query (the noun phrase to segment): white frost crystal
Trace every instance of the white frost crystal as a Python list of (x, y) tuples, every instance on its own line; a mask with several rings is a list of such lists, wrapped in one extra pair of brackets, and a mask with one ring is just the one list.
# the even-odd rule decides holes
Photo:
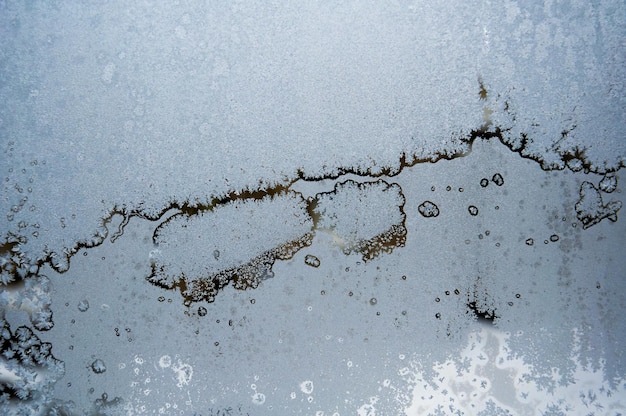
[(405, 199), (398, 184), (389, 184), (383, 181), (360, 183), (350, 180), (336, 185), (334, 191), (316, 195), (314, 213), (318, 217), (316, 226), (317, 230), (330, 233), (344, 252), (349, 253), (356, 250), (362, 253), (365, 260), (376, 256), (381, 251), (391, 251), (395, 247), (404, 245), (406, 230), (404, 225), (405, 217), (403, 210)]
[[(313, 222), (307, 211), (307, 203), (296, 193), (287, 193), (258, 199), (237, 200), (193, 216), (180, 215), (172, 217), (158, 228), (155, 234), (155, 242), (159, 247), (151, 255), (153, 273), (149, 280), (164, 287), (172, 287), (182, 281), (187, 290), (186, 295), (193, 300), (212, 300), (218, 290), (234, 279), (235, 286), (244, 289), (248, 284), (254, 288), (260, 278), (272, 276), (271, 267), (276, 258), (289, 258), (302, 246), (310, 244)], [(213, 254), (219, 250), (219, 257)]]

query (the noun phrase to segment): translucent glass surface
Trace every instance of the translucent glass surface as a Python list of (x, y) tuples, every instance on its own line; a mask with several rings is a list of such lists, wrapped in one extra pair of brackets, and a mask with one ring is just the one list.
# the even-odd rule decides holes
[(0, 193), (0, 414), (395, 415), (617, 415), (626, 413), (626, 324), (626, 227), (622, 218), (621, 172), (626, 156), (626, 2), (583, 2), (307, 2), (28, 2), (0, 1)]

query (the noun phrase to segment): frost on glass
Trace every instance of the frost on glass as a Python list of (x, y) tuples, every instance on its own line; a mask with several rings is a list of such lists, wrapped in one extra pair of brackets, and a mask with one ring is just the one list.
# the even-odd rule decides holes
[(335, 243), (341, 248), (344, 253), (358, 252), (362, 254), (363, 260), (369, 260), (377, 256), (382, 252), (390, 252), (396, 247), (404, 246), (406, 235), (404, 207), (405, 199), (402, 194), (400, 186), (396, 184), (389, 184), (383, 181), (360, 183), (353, 181), (348, 181), (337, 184), (332, 192), (318, 194), (314, 200), (312, 212), (316, 222), (316, 230), (329, 233), (333, 236)]
[(192, 4), (1, 2), (0, 12), (0, 316), (3, 327), (0, 409), (65, 413), (338, 414), (550, 414), (607, 409), (623, 412), (624, 377), (623, 278), (624, 239), (620, 174), (625, 158), (626, 5), (622, 2), (506, 1), (432, 4), (428, 2), (305, 4)]
[(307, 212), (307, 205), (300, 195), (292, 193), (278, 195), (257, 200), (236, 200), (206, 212), (194, 215), (176, 214), (155, 229), (154, 240), (156, 247), (150, 254), (152, 271), (148, 281), (168, 289), (178, 287), (186, 302), (213, 301), (219, 290), (232, 282), (235, 288), (243, 290), (257, 287), (260, 281), (273, 276), (272, 266), (277, 259), (284, 260), (290, 259), (296, 251), (311, 243), (313, 223)]

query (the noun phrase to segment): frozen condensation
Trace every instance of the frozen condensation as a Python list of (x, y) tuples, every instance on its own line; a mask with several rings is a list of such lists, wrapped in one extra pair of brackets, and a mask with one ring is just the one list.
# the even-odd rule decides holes
[(614, 192), (617, 188), (617, 177), (613, 174), (606, 174), (602, 179), (599, 184), (599, 189), (604, 192), (609, 193), (610, 193)]
[(89, 304), (88, 300), (84, 299), (80, 301), (79, 302), (77, 306), (77, 307), (80, 312), (86, 312), (89, 308)]
[[(419, 188), (432, 178), (421, 176), (406, 186), (397, 176), (415, 165), (470, 157), (482, 140), (500, 141), (513, 152), (546, 170), (565, 170), (572, 175), (605, 175), (601, 182), (584, 177), (577, 202), (563, 197), (564, 204), (587, 230), (606, 219), (615, 222), (623, 202), (607, 199), (617, 191), (617, 173), (626, 163), (626, 92), (626, 2), (479, 1), (433, 4), (421, 2), (319, 4), (310, 2), (275, 5), (260, 0), (239, 4), (54, 3), (32, 2), (0, 2), (0, 181), (0, 304), (2, 316), (26, 313), (34, 330), (53, 332), (51, 285), (40, 271), (49, 266), (57, 272), (67, 272), (76, 253), (102, 244), (108, 236), (114, 244), (134, 219), (155, 220), (152, 252), (145, 253), (153, 268), (148, 280), (161, 287), (180, 291), (186, 302), (213, 301), (218, 291), (231, 283), (237, 289), (253, 288), (273, 274), (275, 259), (286, 260), (326, 232), (345, 253), (359, 252), (366, 261), (407, 244), (407, 239), (428, 236), (420, 261), (439, 261), (436, 274), (424, 276), (420, 291), (439, 294), (437, 276), (460, 264), (472, 266), (452, 278), (467, 283), (468, 300), (459, 295), (440, 312), (420, 303), (428, 328), (447, 341), (477, 319), (486, 323), (537, 322), (514, 308), (525, 306), (531, 312), (544, 294), (559, 295), (556, 311), (576, 310), (574, 299), (590, 299), (588, 282), (570, 269), (582, 239), (559, 219), (542, 232), (524, 224), (516, 235), (518, 247), (506, 239), (512, 231), (496, 223), (491, 236), (483, 228), (470, 230), (483, 244), (464, 235), (458, 240), (477, 248), (469, 254), (446, 237), (454, 235), (452, 227), (465, 229), (512, 215), (511, 205), (497, 202), (506, 175), (507, 188), (520, 179), (506, 164), (471, 179), (485, 189), (485, 205), (465, 200), (459, 210), (466, 216), (469, 203), (480, 205), (480, 217), (456, 225), (448, 199), (419, 194)], [(63, 374), (63, 365), (49, 353), (51, 347), (26, 327), (3, 324), (3, 385), (27, 410), (72, 413), (49, 399), (50, 386)], [(569, 345), (573, 329), (551, 324), (556, 317), (541, 317), (553, 332), (545, 337), (542, 321), (532, 343), (515, 336), (508, 341), (532, 361), (523, 381), (534, 380), (536, 389), (571, 384), (577, 368), (552, 345)], [(617, 345), (589, 323), (581, 331), (580, 356), (596, 366), (603, 354), (618, 364), (605, 367), (617, 379), (623, 376), (622, 358), (610, 349)], [(351, 300), (359, 299), (369, 309), (360, 316), (351, 303), (340, 317), (355, 315), (368, 328), (399, 311), (368, 311), (385, 307), (384, 295), (372, 306), (369, 280), (345, 289)], [(290, 188), (297, 180), (316, 182), (338, 179), (336, 189), (306, 199)], [(176, 388), (191, 390), (193, 366), (177, 359), (167, 364)], [(357, 397), (352, 410), (368, 415), (386, 407), (384, 396)], [(599, 311), (595, 299), (584, 304), (604, 322), (616, 322), (621, 299)], [(103, 393), (93, 402), (96, 413), (118, 411), (123, 399)], [(468, 413), (507, 413), (505, 404), (481, 394), (483, 408), (467, 408)], [(331, 256), (316, 260), (306, 256), (307, 274), (335, 268)], [(373, 287), (382, 288), (382, 280), (410, 273), (396, 265), (376, 272)], [(524, 283), (544, 273), (556, 278), (532, 280), (542, 288), (514, 297)], [(525, 265), (525, 279), (511, 279), (509, 264)], [(605, 389), (584, 392), (580, 401), (587, 407)], [(448, 185), (467, 176), (467, 170), (450, 170)], [(547, 380), (551, 363), (558, 361), (562, 377)], [(409, 325), (403, 316), (391, 317), (395, 330)], [(464, 379), (479, 393), (495, 386), (477, 387), (478, 377)], [(412, 194), (411, 213), (419, 218), (405, 218), (404, 203)], [(446, 222), (423, 220), (415, 211), (427, 218), (446, 212)], [(542, 402), (547, 411), (561, 411), (558, 405)], [(359, 278), (375, 273), (359, 265)], [(117, 313), (101, 301), (103, 315)], [(199, 317), (208, 315), (207, 305), (196, 308)], [(134, 408), (138, 414), (150, 411), (143, 403)], [(365, 184), (345, 179), (348, 173), (358, 177)], [(466, 404), (468, 395), (455, 397), (456, 403)], [(324, 385), (316, 381), (316, 401)], [(257, 333), (257, 348), (266, 337)], [(443, 240), (447, 252), (436, 251)], [(112, 298), (121, 293), (111, 285)], [(80, 299), (72, 298), (72, 313)], [(403, 366), (400, 376), (412, 372)]]
[(563, 168), (565, 161), (578, 156), (595, 172), (622, 167), (625, 155), (623, 136), (626, 125), (624, 97), (624, 5), (621, 1), (596, 7), (586, 3), (537, 7), (510, 1), (489, 5), (475, 0), (453, 5), (369, 4), (328, 8), (315, 4), (286, 4), (277, 11), (258, 1), (242, 9), (201, 5), (182, 7), (177, 6), (62, 4), (29, 8), (18, 2), (3, 3), (1, 16), (4, 84), (0, 88), (0, 129), (4, 142), (4, 182), (0, 207), (7, 220), (6, 234), (26, 237), (18, 246), (28, 263), (49, 261), (60, 271), (68, 269), (70, 256), (80, 247), (99, 244), (108, 233), (106, 225), (111, 214), (156, 217), (172, 204), (194, 206), (247, 189), (264, 189), (300, 176), (321, 178), (347, 171), (375, 174), (396, 172), (406, 163), (455, 157), (470, 150), (472, 131), (500, 135), (505, 143), (524, 156), (537, 159), (546, 168)]
[(97, 374), (100, 374), (105, 372), (106, 370), (106, 366), (103, 360), (99, 359), (97, 359), (92, 362), (91, 367), (92, 371)]
[(7, 321), (2, 317), (0, 332), (0, 376), (2, 380), (0, 384), (0, 407), (9, 414), (20, 411), (25, 413), (37, 411), (35, 409), (54, 407), (52, 397), (54, 383), (64, 375), (65, 371), (64, 363), (56, 359), (52, 354), (52, 344), (42, 341), (29, 327), (21, 326), (12, 331)]
[(418, 211), (424, 218), (436, 217), (438, 216), (440, 212), (438, 206), (434, 203), (430, 201), (425, 201), (418, 206)]
[(365, 260), (375, 257), (381, 252), (390, 252), (396, 247), (403, 246), (406, 238), (405, 217), (403, 210), (405, 199), (398, 184), (389, 184), (381, 180), (374, 182), (359, 183), (350, 180), (336, 185), (334, 191), (316, 195), (313, 211), (316, 222), (316, 230), (330, 233), (339, 247), (347, 254), (354, 252), (360, 252)]
[[(217, 292), (232, 281), (237, 289), (255, 288), (263, 278), (272, 276), (271, 268), (275, 260), (289, 258), (302, 247), (310, 244), (313, 223), (307, 211), (307, 203), (296, 193), (287, 193), (261, 199), (238, 200), (195, 215), (178, 214), (170, 218), (155, 231), (156, 250), (151, 254), (152, 274), (148, 279), (153, 283), (166, 288), (180, 287), (183, 295), (188, 301), (213, 300)], [(213, 256), (216, 249), (220, 252), (220, 256)]]
[(590, 227), (598, 223), (605, 218), (607, 218), (612, 221), (617, 221), (617, 212), (622, 208), (622, 201), (614, 201), (604, 204), (601, 193), (592, 183), (586, 181), (581, 184), (580, 190), (579, 199), (575, 206), (578, 219), (582, 222), (585, 229)]

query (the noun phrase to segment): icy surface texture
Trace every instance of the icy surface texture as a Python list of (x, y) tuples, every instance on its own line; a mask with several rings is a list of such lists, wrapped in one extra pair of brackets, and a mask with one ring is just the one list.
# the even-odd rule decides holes
[(13, 331), (2, 316), (0, 334), (0, 415), (45, 413), (57, 407), (52, 399), (52, 387), (56, 381), (64, 375), (64, 364), (52, 355), (52, 344), (45, 342), (41, 342), (37, 335), (27, 326), (20, 326)]
[(239, 289), (256, 288), (261, 279), (272, 276), (271, 267), (276, 259), (288, 259), (302, 247), (310, 244), (313, 222), (307, 212), (307, 205), (300, 195), (289, 193), (261, 199), (236, 200), (206, 212), (190, 216), (179, 214), (172, 217), (156, 229), (154, 239), (157, 248), (150, 253), (153, 273), (148, 280), (166, 288), (180, 287), (183, 295), (189, 301), (207, 300), (212, 301), (219, 290), (231, 282)]
[(434, 416), (473, 415), (489, 416), (500, 415), (558, 415), (581, 414), (605, 414), (621, 414), (626, 408), (623, 401), (626, 385), (611, 386), (603, 380), (602, 369), (587, 372), (579, 365), (574, 372), (575, 382), (563, 383), (559, 380), (562, 375), (558, 368), (554, 368), (553, 373), (545, 378), (553, 386), (549, 395), (542, 393), (545, 387), (539, 386), (530, 374), (534, 371), (532, 366), (511, 355), (509, 341), (511, 337), (522, 337), (521, 333), (516, 335), (506, 334), (489, 327), (484, 327), (479, 331), (470, 333), (465, 348), (458, 359), (451, 359), (435, 365), (435, 375), (425, 377), (418, 369), (407, 372), (406, 376), (414, 386), (412, 404), (405, 409), (405, 414)]
[(47, 276), (37, 274), (39, 267), (25, 262), (24, 255), (18, 250), (18, 240), (9, 236), (0, 247), (0, 262), (2, 268), (0, 272), (0, 307), (2, 311), (9, 310), (21, 310), (28, 313), (32, 325), (37, 329), (43, 331), (50, 329), (53, 325), (51, 305), (52, 286)]
[(601, 193), (592, 183), (586, 181), (581, 184), (579, 201), (575, 205), (578, 219), (583, 223), (584, 228), (591, 227), (606, 218), (612, 221), (617, 221), (617, 212), (622, 208), (622, 201), (614, 201), (604, 204)]
[(486, 92), (486, 107), (490, 112), (491, 127), (501, 129), (504, 142), (525, 156), (539, 160), (544, 168), (563, 168), (568, 161), (576, 170), (578, 166), (600, 172), (624, 166), (626, 143), (623, 139), (626, 125), (626, 51), (622, 42), (626, 34), (626, 4), (622, 1), (606, 1), (596, 4), (580, 1), (567, 2), (555, 1), (525, 3), (508, 0), (483, 6), (479, 24), (483, 31), (480, 69)]
[[(47, 373), (30, 367), (39, 355), (16, 346), (23, 335), (45, 351), (50, 340), (61, 353), (74, 383), (57, 384), (58, 394), (98, 413), (182, 412), (276, 414), (296, 408), (306, 413), (397, 414), (418, 394), (404, 377), (419, 367), (421, 379), (430, 381), (449, 359), (457, 373), (479, 372), (480, 358), (450, 359), (473, 325), (492, 326), (510, 333), (507, 357), (523, 361), (522, 379), (532, 390), (557, 394), (575, 383), (579, 370), (603, 372), (603, 386), (565, 402), (540, 402), (539, 409), (557, 414), (573, 403), (589, 408), (599, 395), (620, 390), (626, 371), (624, 355), (624, 226), (616, 220), (622, 205), (618, 177), (626, 155), (626, 48), (625, 1), (466, 2), (433, 4), (427, 2), (308, 4), (231, 3), (218, 4), (0, 2), (0, 303), (8, 318), (25, 321), (4, 326), (2, 353), (9, 354), (3, 374), (11, 383), (36, 382), (19, 388), (26, 406), (61, 376), (55, 360)], [(495, 391), (481, 397), (486, 405), (467, 414), (506, 414), (509, 408)], [(43, 271), (58, 278), (55, 303)], [(312, 183), (312, 192), (302, 195), (291, 189), (304, 180)], [(93, 373), (94, 361), (106, 363), (106, 371)], [(177, 290), (185, 302), (172, 302)], [(379, 386), (363, 381), (380, 377)]]
[(404, 225), (405, 215), (403, 210), (405, 199), (402, 194), (400, 186), (396, 184), (389, 184), (381, 180), (376, 182), (358, 183), (354, 181), (347, 181), (336, 185), (334, 191), (327, 193), (321, 193), (316, 196), (313, 211), (316, 220), (316, 230), (330, 233), (339, 247), (347, 254), (354, 252), (361, 252), (365, 261), (377, 256), (381, 251), (391, 252), (394, 247), (403, 246), (405, 242), (406, 230)]
[(476, 1), (453, 5), (344, 3), (330, 7), (317, 4), (285, 4), (276, 9), (266, 4), (184, 6), (110, 3), (105, 5), (36, 3), (30, 8), (20, 2), (4, 2), (0, 13), (2, 70), (0, 132), (4, 138), (2, 214), (11, 233), (27, 238), (19, 247), (29, 261), (51, 259), (61, 271), (68, 267), (68, 258), (77, 246), (98, 244), (106, 234), (103, 222), (113, 211), (154, 217), (172, 204), (195, 206), (238, 190), (263, 188), (301, 176), (320, 177), (351, 171), (372, 173), (397, 172), (404, 163), (450, 157), (468, 150), (472, 131), (500, 131), (506, 144), (548, 167), (564, 167), (565, 160), (576, 158), (594, 170), (616, 169), (623, 164), (625, 120), (624, 93), (624, 2), (519, 5), (510, 1), (491, 4)]

